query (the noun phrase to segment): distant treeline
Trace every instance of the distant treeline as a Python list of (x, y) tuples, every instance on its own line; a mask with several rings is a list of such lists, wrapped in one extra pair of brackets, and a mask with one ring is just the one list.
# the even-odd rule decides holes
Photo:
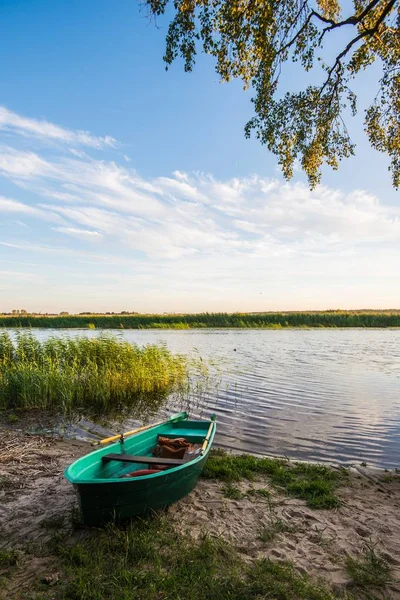
[(54, 316), (32, 316), (28, 315), (0, 316), (0, 327), (43, 328), (136, 329), (157, 328), (161, 329), (222, 328), (270, 328), (305, 327), (400, 327), (400, 311), (327, 311), (323, 312), (254, 313), (218, 313), (155, 315), (136, 314), (126, 315), (101, 315), (97, 314)]

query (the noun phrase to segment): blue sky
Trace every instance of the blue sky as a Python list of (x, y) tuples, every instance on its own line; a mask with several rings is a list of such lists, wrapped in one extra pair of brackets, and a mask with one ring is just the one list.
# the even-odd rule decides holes
[[(254, 140), (245, 140), (242, 128), (252, 114), (251, 91), (244, 93), (239, 82), (220, 85), (209, 57), (200, 56), (193, 74), (185, 74), (179, 61), (166, 73), (162, 59), (167, 20), (160, 20), (157, 29), (133, 0), (115, 3), (99, 0), (87, 2), (8, 0), (1, 3), (0, 44), (0, 310), (24, 309), (39, 311), (166, 311), (311, 309), (398, 306), (400, 286), (398, 275), (400, 229), (398, 193), (391, 188), (387, 158), (370, 149), (364, 136), (361, 117), (348, 124), (357, 146), (357, 156), (343, 164), (338, 172), (324, 171), (323, 185), (310, 193), (301, 172), (287, 185), (277, 169), (276, 158)], [(377, 82), (366, 73), (357, 85), (362, 107)], [(304, 82), (293, 67), (286, 72), (286, 80), (294, 88)]]

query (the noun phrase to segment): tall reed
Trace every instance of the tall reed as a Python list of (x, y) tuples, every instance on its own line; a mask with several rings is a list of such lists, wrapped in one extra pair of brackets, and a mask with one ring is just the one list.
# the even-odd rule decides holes
[(0, 409), (42, 409), (65, 413), (101, 414), (110, 415), (129, 410), (130, 414), (139, 418), (157, 411), (165, 404), (170, 395), (182, 395), (187, 391), (188, 379), (188, 365), (185, 357), (173, 355), (165, 346), (151, 345), (141, 348), (111, 336), (103, 335), (91, 339), (83, 337), (69, 338), (50, 338), (42, 342), (29, 333), (17, 332), (14, 343), (9, 334), (4, 332), (0, 334)]
[(114, 314), (110, 315), (100, 314), (60, 315), (56, 316), (20, 315), (12, 316), (0, 315), (0, 327), (76, 328), (95, 329), (145, 329), (149, 328), (164, 329), (221, 328), (261, 328), (278, 329), (288, 327), (400, 327), (400, 310), (376, 311), (371, 310), (351, 311), (339, 311), (263, 313), (216, 313), (147, 315), (143, 314)]

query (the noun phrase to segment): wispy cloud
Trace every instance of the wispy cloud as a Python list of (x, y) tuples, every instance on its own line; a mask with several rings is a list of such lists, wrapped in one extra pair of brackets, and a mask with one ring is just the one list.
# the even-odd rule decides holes
[[(47, 209), (47, 207), (41, 208), (37, 206), (24, 203), (0, 195), (0, 215), (9, 213), (18, 214), (22, 214), (46, 221), (58, 223), (64, 223), (62, 217), (55, 212)], [(26, 223), (22, 223), (22, 226), (26, 228), (28, 227)], [(21, 225), (21, 221), (17, 223)]]
[[(146, 178), (141, 176), (124, 160), (98, 160), (86, 152), (72, 148), (72, 154), (57, 146), (46, 147), (45, 141), (54, 141), (54, 130), (44, 128), (48, 135), (37, 135), (43, 142), (43, 151), (35, 146), (35, 153), (19, 147), (18, 138), (22, 130), (37, 131), (26, 126), (25, 119), (7, 111), (7, 145), (0, 146), (0, 176), (18, 186), (13, 198), (0, 196), (0, 214), (3, 219), (24, 217), (29, 229), (20, 228), (12, 239), (3, 228), (0, 245), (5, 249), (25, 251), (48, 257), (53, 255), (68, 261), (124, 270), (124, 276), (109, 270), (107, 277), (128, 294), (130, 278), (126, 278), (126, 272), (132, 274), (136, 286), (149, 290), (167, 289), (182, 300), (193, 294), (204, 304), (199, 309), (218, 308), (207, 304), (209, 297), (219, 304), (223, 295), (230, 297), (226, 309), (258, 309), (267, 289), (270, 298), (284, 294), (293, 299), (293, 284), (308, 299), (311, 293), (329, 299), (329, 286), (336, 285), (343, 295), (343, 281), (351, 281), (355, 273), (366, 282), (375, 268), (376, 277), (389, 277), (400, 258), (400, 208), (383, 204), (381, 200), (361, 189), (348, 193), (322, 186), (312, 191), (300, 183), (287, 184), (274, 177), (254, 176), (221, 180), (210, 174), (176, 171), (169, 176)], [(106, 143), (88, 134), (70, 132), (73, 138), (63, 135), (66, 142), (88, 139), (86, 147), (99, 148)], [(18, 187), (23, 195), (24, 202), (18, 198)], [(29, 123), (50, 124), (28, 119)]]
[(101, 238), (102, 234), (96, 231), (91, 230), (81, 229), (70, 227), (55, 227), (54, 230), (65, 234), (74, 236), (79, 238), (81, 237), (87, 239), (94, 239)]
[(40, 177), (47, 177), (51, 175), (52, 169), (51, 165), (37, 154), (32, 152), (22, 151), (3, 144), (0, 148), (0, 174), (4, 174), (6, 177), (13, 178), (20, 181), (27, 180), (31, 180)]
[(0, 105), (0, 130), (29, 137), (33, 137), (55, 141), (73, 145), (82, 145), (100, 149), (108, 146), (112, 147), (116, 147), (116, 140), (110, 136), (98, 137), (92, 135), (88, 132), (79, 130), (75, 131), (64, 128), (44, 120), (39, 120), (19, 115)]
[(9, 212), (16, 213), (20, 213), (35, 214), (37, 213), (37, 209), (31, 206), (18, 201), (13, 200), (2, 196), (0, 196), (0, 212), (5, 213)]
[[(63, 219), (63, 233), (89, 238), (93, 229), (98, 236), (111, 237), (113, 241), (153, 256), (173, 258), (201, 253), (238, 253), (257, 256), (273, 256), (293, 254), (324, 253), (361, 245), (400, 240), (400, 209), (382, 205), (377, 198), (360, 189), (348, 194), (321, 186), (312, 192), (303, 184), (288, 184), (258, 176), (220, 181), (209, 175), (175, 172), (172, 176), (145, 180), (133, 170), (114, 162), (100, 161), (86, 156), (72, 159), (59, 155), (50, 160), (35, 154), (0, 146), (0, 174), (42, 198), (31, 206), (0, 197), (0, 207), (5, 211), (24, 212), (50, 219)], [(52, 202), (43, 202), (46, 197)]]

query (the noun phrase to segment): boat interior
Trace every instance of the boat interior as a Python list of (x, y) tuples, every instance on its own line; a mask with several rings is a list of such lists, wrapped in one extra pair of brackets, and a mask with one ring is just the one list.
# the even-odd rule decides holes
[[(202, 444), (208, 431), (211, 422), (183, 420), (185, 421), (168, 422), (137, 434), (131, 437), (126, 437), (123, 442), (118, 441), (83, 457), (70, 467), (69, 474), (76, 482), (83, 481), (110, 480), (148, 475), (178, 467), (200, 456)], [(186, 451), (176, 453), (176, 459), (174, 451), (165, 451), (162, 447), (160, 452), (160, 439), (164, 441), (165, 446), (170, 449), (169, 441), (178, 439), (184, 438)]]

